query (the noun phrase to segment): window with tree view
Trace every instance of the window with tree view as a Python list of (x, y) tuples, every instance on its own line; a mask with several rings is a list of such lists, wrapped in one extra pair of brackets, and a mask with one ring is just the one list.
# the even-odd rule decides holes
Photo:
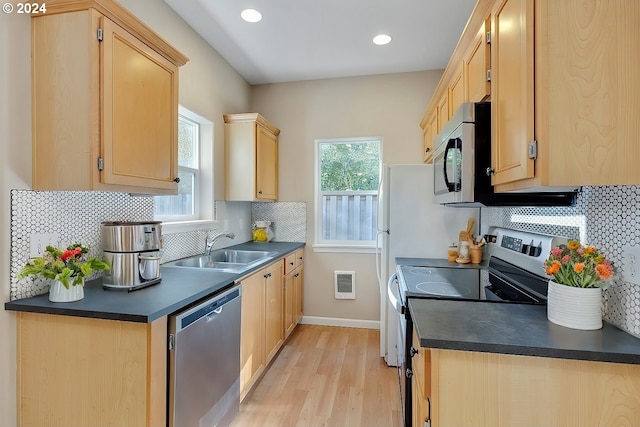
[(380, 162), (381, 138), (352, 138), (343, 139), (317, 140), (317, 165), (318, 175), (316, 181), (318, 204), (318, 243), (366, 246), (374, 244), (376, 236), (377, 194), (381, 166)]

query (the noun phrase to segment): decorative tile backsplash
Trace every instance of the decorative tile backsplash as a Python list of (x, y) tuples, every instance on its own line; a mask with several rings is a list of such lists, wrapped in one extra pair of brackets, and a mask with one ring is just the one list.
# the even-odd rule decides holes
[(640, 186), (609, 186), (607, 187), (583, 187), (574, 207), (531, 207), (485, 208), (481, 209), (482, 234), (486, 232), (489, 226), (501, 226), (526, 231), (563, 236), (579, 240), (584, 244), (592, 244), (602, 249), (613, 262), (618, 272), (618, 279), (604, 291), (605, 311), (605, 320), (640, 338), (640, 286), (625, 282), (620, 277), (623, 259), (623, 249), (627, 246), (640, 246)]
[[(79, 241), (90, 249), (90, 256), (102, 257), (100, 227), (102, 221), (154, 221), (153, 196), (135, 196), (125, 193), (103, 192), (42, 192), (26, 190), (11, 190), (11, 240), (10, 295), (11, 300), (47, 293), (49, 284), (47, 280), (33, 277), (17, 280), (17, 274), (29, 259), (30, 236), (35, 233), (55, 233), (59, 235), (57, 246), (61, 247)], [(236, 235), (235, 241), (221, 242), (216, 247), (245, 242), (251, 239), (251, 222), (260, 219), (273, 220), (276, 240), (281, 241), (305, 241), (306, 223), (306, 203), (300, 202), (251, 203), (247, 202), (216, 202), (218, 225), (210, 229), (175, 233), (163, 233), (163, 247), (161, 251), (161, 263), (198, 254), (204, 251), (206, 237), (220, 231), (233, 231)], [(254, 209), (252, 205), (268, 205), (259, 206)]]
[[(18, 281), (16, 277), (19, 270), (28, 260), (30, 235), (34, 233), (57, 233), (60, 237), (60, 247), (79, 240), (91, 249), (90, 256), (100, 256), (100, 222), (105, 221), (153, 221), (153, 197), (134, 196), (124, 193), (98, 192), (40, 192), (25, 190), (11, 190), (11, 237), (10, 298), (17, 299), (45, 293), (48, 289), (47, 281), (29, 278)], [(640, 246), (640, 186), (611, 187), (583, 187), (575, 207), (536, 207), (482, 208), (481, 213), (482, 234), (492, 225), (549, 234), (561, 235), (601, 247), (620, 272), (622, 264), (622, 253), (625, 246)], [(238, 243), (250, 239), (250, 222), (257, 220), (273, 221), (274, 241), (306, 241), (306, 202), (262, 202), (256, 203), (226, 203), (219, 213), (230, 218), (220, 218), (220, 229), (236, 232)], [(605, 319), (640, 338), (640, 287), (619, 279), (605, 291)], [(213, 228), (208, 230), (169, 234), (163, 236), (162, 262), (202, 253), (206, 235), (219, 231)], [(234, 220), (243, 217), (241, 224)], [(250, 216), (243, 212), (250, 208)]]
[(41, 294), (48, 291), (48, 282), (42, 279), (30, 277), (18, 281), (16, 277), (19, 270), (29, 260), (30, 236), (35, 233), (57, 233), (61, 238), (57, 244), (61, 247), (79, 241), (90, 249), (90, 256), (102, 257), (100, 230), (100, 223), (104, 221), (153, 221), (153, 198), (148, 196), (134, 196), (124, 193), (100, 192), (43, 192), (23, 190), (11, 190), (11, 239), (10, 296), (12, 300)]
[(274, 233), (273, 241), (290, 242), (306, 242), (306, 202), (253, 202), (251, 208), (252, 222), (258, 220), (267, 220), (272, 222), (271, 226)]

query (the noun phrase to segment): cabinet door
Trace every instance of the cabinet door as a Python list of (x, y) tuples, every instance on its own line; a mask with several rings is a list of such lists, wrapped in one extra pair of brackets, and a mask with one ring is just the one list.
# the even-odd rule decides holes
[(144, 323), (22, 312), (17, 315), (17, 367), (21, 385), (17, 391), (18, 426), (116, 426), (129, 427), (166, 425), (167, 385), (167, 316), (162, 317), (151, 323)]
[(301, 319), (303, 315), (303, 294), (304, 284), (303, 286), (304, 278), (304, 266), (299, 266), (294, 275), (294, 323), (298, 324)]
[(423, 130), (423, 163), (427, 163), (431, 161), (433, 148), (433, 137), (434, 139), (433, 130), (428, 124)]
[(440, 132), (444, 126), (448, 121), (450, 117), (449, 110), (449, 95), (447, 90), (441, 99), (438, 104), (437, 125), (437, 130), (436, 134)]
[(534, 160), (528, 157), (528, 143), (534, 140), (534, 43), (533, 0), (499, 0), (492, 11), (492, 40), (491, 53), (492, 83), (491, 87), (492, 137), (492, 167), (494, 171), (492, 178), (493, 185), (516, 181), (534, 176)]
[(103, 40), (101, 44), (102, 66), (102, 77), (101, 81), (103, 122), (101, 128), (103, 144), (101, 154), (105, 164), (100, 180), (104, 183), (173, 190), (177, 195), (177, 186), (174, 180), (177, 176), (177, 143), (178, 71), (177, 67), (129, 33), (108, 19), (102, 18)]
[(277, 200), (278, 194), (278, 138), (267, 129), (258, 124), (256, 129), (257, 133), (256, 149), (257, 153), (256, 163), (256, 199)]
[(412, 384), (412, 393), (413, 411), (412, 415), (414, 423), (413, 425), (420, 426), (424, 425), (425, 421), (429, 420), (430, 416), (429, 400), (431, 399), (431, 354), (429, 349), (421, 348), (417, 335), (414, 330), (412, 341), (412, 347), (417, 350), (412, 360), (413, 373)]
[(490, 31), (490, 19), (487, 19), (480, 28), (469, 53), (464, 60), (464, 77), (466, 85), (465, 87), (467, 102), (478, 102), (483, 101), (490, 97), (490, 83), (487, 77), (487, 73), (490, 68), (490, 46), (487, 42), (487, 32)]
[(278, 351), (283, 342), (284, 335), (283, 320), (283, 304), (284, 300), (283, 287), (283, 262), (281, 261), (265, 269), (264, 272), (266, 298), (265, 309), (265, 321), (266, 329), (265, 333), (266, 357), (266, 363), (268, 363)]
[(458, 71), (452, 81), (449, 87), (449, 116), (451, 117), (457, 110), (466, 100), (463, 75), (463, 68), (461, 65)]
[(425, 426), (427, 421), (429, 421), (429, 402), (425, 396), (418, 382), (414, 381), (412, 383), (412, 419), (413, 421), (411, 425), (421, 427)]
[(285, 339), (291, 334), (296, 324), (294, 316), (295, 316), (295, 276), (297, 273), (296, 269), (284, 277), (284, 329)]
[(241, 400), (242, 400), (259, 374), (265, 368), (265, 326), (264, 322), (265, 308), (265, 278), (259, 273), (246, 278), (241, 281), (242, 288), (241, 309), (241, 345), (240, 358), (241, 356), (240, 386)]

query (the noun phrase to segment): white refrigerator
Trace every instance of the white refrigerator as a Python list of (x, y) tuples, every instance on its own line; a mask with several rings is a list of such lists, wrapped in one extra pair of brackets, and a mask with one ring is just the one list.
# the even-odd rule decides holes
[(416, 164), (406, 165), (384, 165), (378, 196), (378, 231), (376, 261), (377, 272), (380, 290), (380, 352), (389, 366), (397, 366), (398, 353), (397, 348), (399, 319), (388, 299), (387, 289), (388, 279), (396, 270), (395, 257), (419, 258), (447, 258), (447, 248), (453, 242), (457, 243), (460, 230), (466, 229), (468, 219), (473, 217), (478, 225), (479, 208), (462, 208), (446, 207), (432, 202), (434, 181), (433, 165)]

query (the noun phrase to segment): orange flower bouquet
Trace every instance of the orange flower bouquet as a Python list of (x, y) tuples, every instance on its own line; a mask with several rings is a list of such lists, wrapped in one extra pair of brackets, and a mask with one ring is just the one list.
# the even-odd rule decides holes
[(604, 286), (615, 274), (615, 270), (612, 262), (606, 259), (605, 255), (594, 246), (582, 246), (577, 240), (570, 240), (567, 244), (552, 248), (548, 258), (545, 262), (545, 271), (547, 275), (552, 276), (552, 280), (557, 283), (571, 287), (592, 288), (596, 288)]
[(39, 275), (48, 279), (54, 279), (60, 281), (67, 290), (70, 286), (84, 285), (84, 276), (90, 276), (96, 270), (105, 270), (109, 269), (109, 265), (103, 261), (96, 258), (87, 258), (88, 248), (79, 243), (75, 243), (62, 250), (48, 245), (43, 256), (29, 261), (21, 270), (17, 276), (18, 280), (30, 275)]

